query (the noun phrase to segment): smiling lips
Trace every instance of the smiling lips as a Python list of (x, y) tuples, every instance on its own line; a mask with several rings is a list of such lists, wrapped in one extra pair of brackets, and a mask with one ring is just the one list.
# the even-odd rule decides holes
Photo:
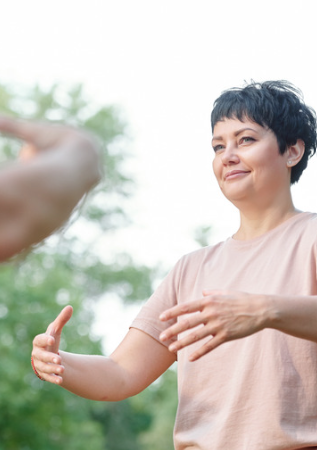
[(237, 170), (233, 170), (228, 172), (224, 175), (224, 179), (226, 180), (233, 179), (246, 174), (251, 172), (249, 171)]

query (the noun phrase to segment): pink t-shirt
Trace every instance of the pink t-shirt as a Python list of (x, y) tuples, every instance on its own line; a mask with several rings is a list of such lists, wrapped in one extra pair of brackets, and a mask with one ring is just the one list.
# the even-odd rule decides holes
[[(178, 352), (178, 383), (179, 403), (174, 432), (175, 450), (274, 450), (317, 449), (317, 344), (270, 329), (266, 329), (251, 336), (226, 343), (195, 362), (188, 362), (188, 356), (200, 342)], [(201, 298), (203, 289), (232, 289), (252, 293), (295, 295), (317, 295), (316, 253), (317, 235), (317, 214), (300, 213), (260, 237), (247, 241), (239, 241), (231, 238), (214, 246), (204, 248), (185, 256), (181, 259), (141, 310), (131, 326), (140, 329), (158, 340), (166, 325), (158, 320), (159, 313), (176, 304)]]

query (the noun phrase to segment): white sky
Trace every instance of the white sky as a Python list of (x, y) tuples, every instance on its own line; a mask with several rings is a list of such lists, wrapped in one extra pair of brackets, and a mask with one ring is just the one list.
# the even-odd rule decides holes
[[(197, 247), (192, 238), (194, 229), (199, 226), (211, 224), (214, 228), (213, 242), (225, 238), (234, 232), (237, 225), (237, 212), (221, 195), (212, 177), (209, 116), (213, 102), (223, 89), (243, 84), (244, 80), (287, 79), (302, 89), (307, 103), (317, 109), (316, 68), (316, 0), (217, 1), (209, 0), (55, 0), (51, 2), (36, 0), (10, 0), (1, 4), (0, 40), (1, 44), (0, 81), (27, 85), (82, 82), (89, 97), (103, 104), (117, 104), (124, 110), (133, 138), (130, 148), (136, 156), (130, 167), (140, 187), (127, 209), (135, 224), (115, 241), (117, 251), (128, 250), (139, 260), (148, 264), (163, 263), (168, 269), (181, 256)], [(295, 204), (300, 209), (317, 211), (316, 181), (317, 165), (316, 156), (294, 192)], [(109, 242), (105, 241), (103, 250), (107, 252)]]

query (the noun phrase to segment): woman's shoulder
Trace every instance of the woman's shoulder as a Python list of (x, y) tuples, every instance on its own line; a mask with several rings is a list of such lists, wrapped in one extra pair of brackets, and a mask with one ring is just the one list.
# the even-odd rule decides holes
[(289, 225), (295, 229), (307, 230), (305, 231), (310, 232), (311, 232), (316, 235), (317, 231), (317, 213), (307, 212), (302, 212), (295, 216), (293, 221)]
[(221, 250), (225, 244), (226, 241), (221, 241), (221, 242), (211, 245), (206, 246), (195, 250), (184, 255), (180, 258), (179, 263), (185, 265), (183, 264), (189, 265), (187, 264), (193, 265), (197, 264), (200, 265), (205, 261), (209, 260), (211, 258)]
[(298, 224), (299, 229), (299, 233), (304, 233), (302, 234), (308, 236), (309, 239), (314, 239), (312, 240), (317, 241), (317, 213), (316, 213), (307, 212), (302, 214), (301, 220)]

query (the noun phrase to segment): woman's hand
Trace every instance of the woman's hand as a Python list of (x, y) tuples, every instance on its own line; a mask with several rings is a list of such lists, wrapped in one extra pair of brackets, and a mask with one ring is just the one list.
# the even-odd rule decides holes
[(46, 333), (37, 335), (33, 341), (33, 348), (32, 353), (33, 367), (41, 379), (56, 384), (61, 384), (63, 380), (62, 376), (64, 368), (61, 364), (61, 358), (58, 353), (61, 335), (64, 326), (70, 319), (72, 315), (73, 309), (71, 306), (66, 306), (52, 323), (47, 328)]
[(170, 345), (169, 351), (176, 352), (200, 340), (210, 336), (210, 339), (205, 343), (196, 351), (190, 355), (190, 360), (194, 361), (217, 347), (227, 341), (242, 338), (252, 334), (266, 327), (266, 322), (268, 319), (268, 314), (267, 297), (260, 295), (255, 295), (241, 292), (213, 290), (203, 292), (203, 297), (198, 300), (181, 304), (163, 312), (160, 318), (163, 322), (187, 314), (185, 319), (180, 318), (178, 322), (163, 332), (160, 337), (161, 341), (166, 341), (187, 330), (194, 330)]

